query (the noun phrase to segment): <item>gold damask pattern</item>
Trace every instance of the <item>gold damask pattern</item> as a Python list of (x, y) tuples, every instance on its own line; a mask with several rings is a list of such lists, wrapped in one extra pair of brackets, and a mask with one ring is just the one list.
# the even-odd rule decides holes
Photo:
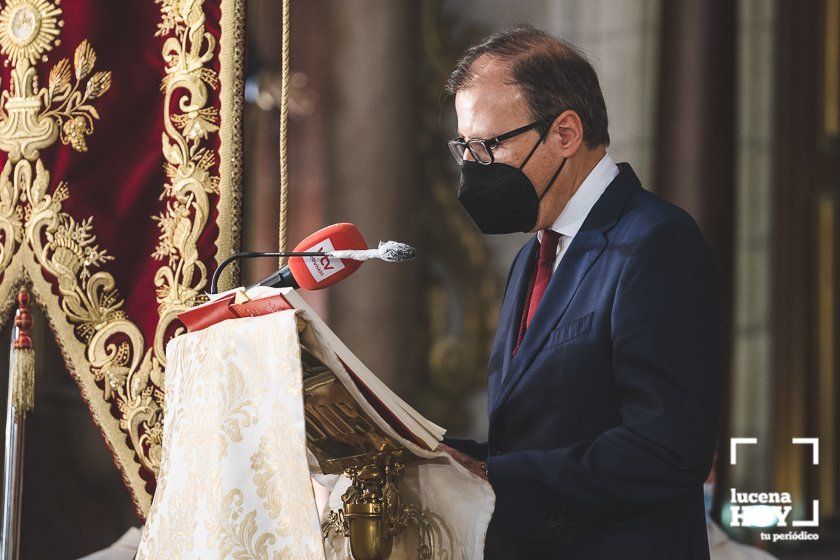
[[(167, 559), (190, 560), (223, 558), (271, 560), (318, 560), (347, 558), (345, 537), (333, 535), (324, 546), (310, 479), (310, 467), (307, 458), (303, 376), (300, 349), (302, 343), (339, 375), (365, 413), (384, 430), (385, 424), (363, 399), (332, 352), (323, 332), (305, 317), (289, 310), (271, 314), (222, 322), (206, 329), (178, 337), (169, 342), (164, 450), (157, 491), (146, 521), (137, 560)], [(406, 502), (417, 504), (427, 520), (426, 557), (445, 559), (480, 558), (495, 499), (488, 483), (459, 465), (446, 454), (416, 450), (427, 459), (408, 463), (400, 483)], [(395, 537), (393, 560), (417, 559), (419, 544), (415, 531), (402, 531)], [(340, 496), (348, 487), (340, 481), (333, 490), (330, 508), (340, 507)], [(412, 445), (400, 438), (402, 446)]]
[(295, 313), (289, 311), (262, 317), (243, 319), (241, 324), (225, 323), (175, 339), (169, 346), (171, 376), (167, 377), (166, 447), (157, 492), (150, 510), (138, 554), (138, 560), (156, 559), (231, 558), (239, 560), (324, 560), (320, 530), (306, 457), (301, 368)]
[[(177, 313), (195, 304), (207, 284), (208, 268), (199, 258), (197, 243), (211, 218), (211, 196), (218, 197), (219, 252), (230, 253), (237, 240), (232, 225), (237, 214), (238, 166), (225, 163), (217, 173), (217, 155), (210, 143), (220, 133), (222, 152), (234, 161), (238, 156), (240, 104), (234, 101), (241, 88), (241, 64), (231, 64), (241, 50), (242, 0), (222, 0), (222, 33), (229, 35), (221, 66), (224, 84), (220, 95), (222, 115), (212, 103), (210, 92), (219, 87), (220, 77), (211, 67), (218, 51), (216, 38), (205, 30), (204, 0), (159, 0), (162, 18), (156, 34), (166, 37), (162, 51), (166, 75), (163, 83), (165, 132), (162, 143), (167, 181), (161, 195), (166, 210), (154, 218), (161, 233), (153, 258), (162, 262), (154, 278), (159, 317), (153, 340), (147, 342), (137, 325), (127, 317), (113, 276), (106, 270), (113, 258), (96, 241), (94, 217), (78, 218), (63, 211), (62, 204), (70, 197), (71, 187), (62, 179), (50, 193), (51, 176), (40, 157), (40, 151), (59, 141), (83, 153), (99, 115), (93, 103), (112, 85), (110, 71), (94, 71), (97, 55), (87, 39), (78, 44), (72, 61), (64, 58), (52, 66), (46, 87), (38, 87), (37, 62), (46, 62), (48, 53), (59, 41), (62, 13), (57, 0), (8, 0), (0, 11), (0, 52), (12, 67), (10, 87), (0, 93), (0, 148), (9, 155), (0, 175), (0, 300), (8, 312), (16, 286), (31, 282), (34, 295), (45, 308), (65, 358), (113, 452), (140, 512), (145, 515), (152, 499), (138, 463), (152, 475), (159, 470), (162, 444), (164, 349), (165, 341), (181, 332), (174, 327)], [(57, 280), (59, 298), (54, 297), (49, 278)], [(114, 405), (120, 415), (116, 420), (111, 412)]]

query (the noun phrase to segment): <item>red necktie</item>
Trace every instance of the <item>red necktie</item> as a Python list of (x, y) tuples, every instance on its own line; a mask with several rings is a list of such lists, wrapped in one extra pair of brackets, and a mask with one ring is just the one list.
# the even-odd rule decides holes
[(530, 323), (548, 286), (553, 270), (553, 265), (556, 258), (558, 244), (561, 234), (549, 229), (542, 230), (542, 237), (536, 265), (536, 271), (531, 273), (528, 292), (523, 307), (517, 342), (513, 350), (513, 355), (515, 355)]

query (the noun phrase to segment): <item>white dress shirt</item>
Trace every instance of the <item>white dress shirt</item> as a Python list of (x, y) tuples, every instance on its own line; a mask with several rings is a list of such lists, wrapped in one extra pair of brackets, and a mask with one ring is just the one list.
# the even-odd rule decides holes
[[(599, 162), (587, 176), (569, 200), (550, 229), (562, 235), (558, 241), (557, 256), (553, 265), (553, 271), (555, 271), (572, 240), (579, 230), (590, 211), (607, 187), (619, 173), (619, 169), (608, 153)], [(541, 243), (542, 230), (536, 234), (538, 239)]]

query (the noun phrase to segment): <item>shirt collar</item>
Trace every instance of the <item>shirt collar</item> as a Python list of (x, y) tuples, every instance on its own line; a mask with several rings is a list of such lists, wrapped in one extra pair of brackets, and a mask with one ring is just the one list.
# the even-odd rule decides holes
[[(619, 173), (619, 169), (608, 153), (603, 157), (587, 176), (569, 200), (550, 229), (571, 238), (575, 236), (592, 208), (612, 181)], [(538, 232), (538, 239), (541, 240), (542, 234)]]

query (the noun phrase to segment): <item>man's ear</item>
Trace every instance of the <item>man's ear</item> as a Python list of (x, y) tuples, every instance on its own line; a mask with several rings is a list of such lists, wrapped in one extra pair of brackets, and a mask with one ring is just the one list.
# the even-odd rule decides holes
[(561, 156), (568, 158), (574, 156), (583, 142), (583, 130), (582, 123), (578, 114), (572, 110), (566, 110), (559, 114), (553, 121), (548, 135), (551, 142), (556, 142), (559, 147)]

